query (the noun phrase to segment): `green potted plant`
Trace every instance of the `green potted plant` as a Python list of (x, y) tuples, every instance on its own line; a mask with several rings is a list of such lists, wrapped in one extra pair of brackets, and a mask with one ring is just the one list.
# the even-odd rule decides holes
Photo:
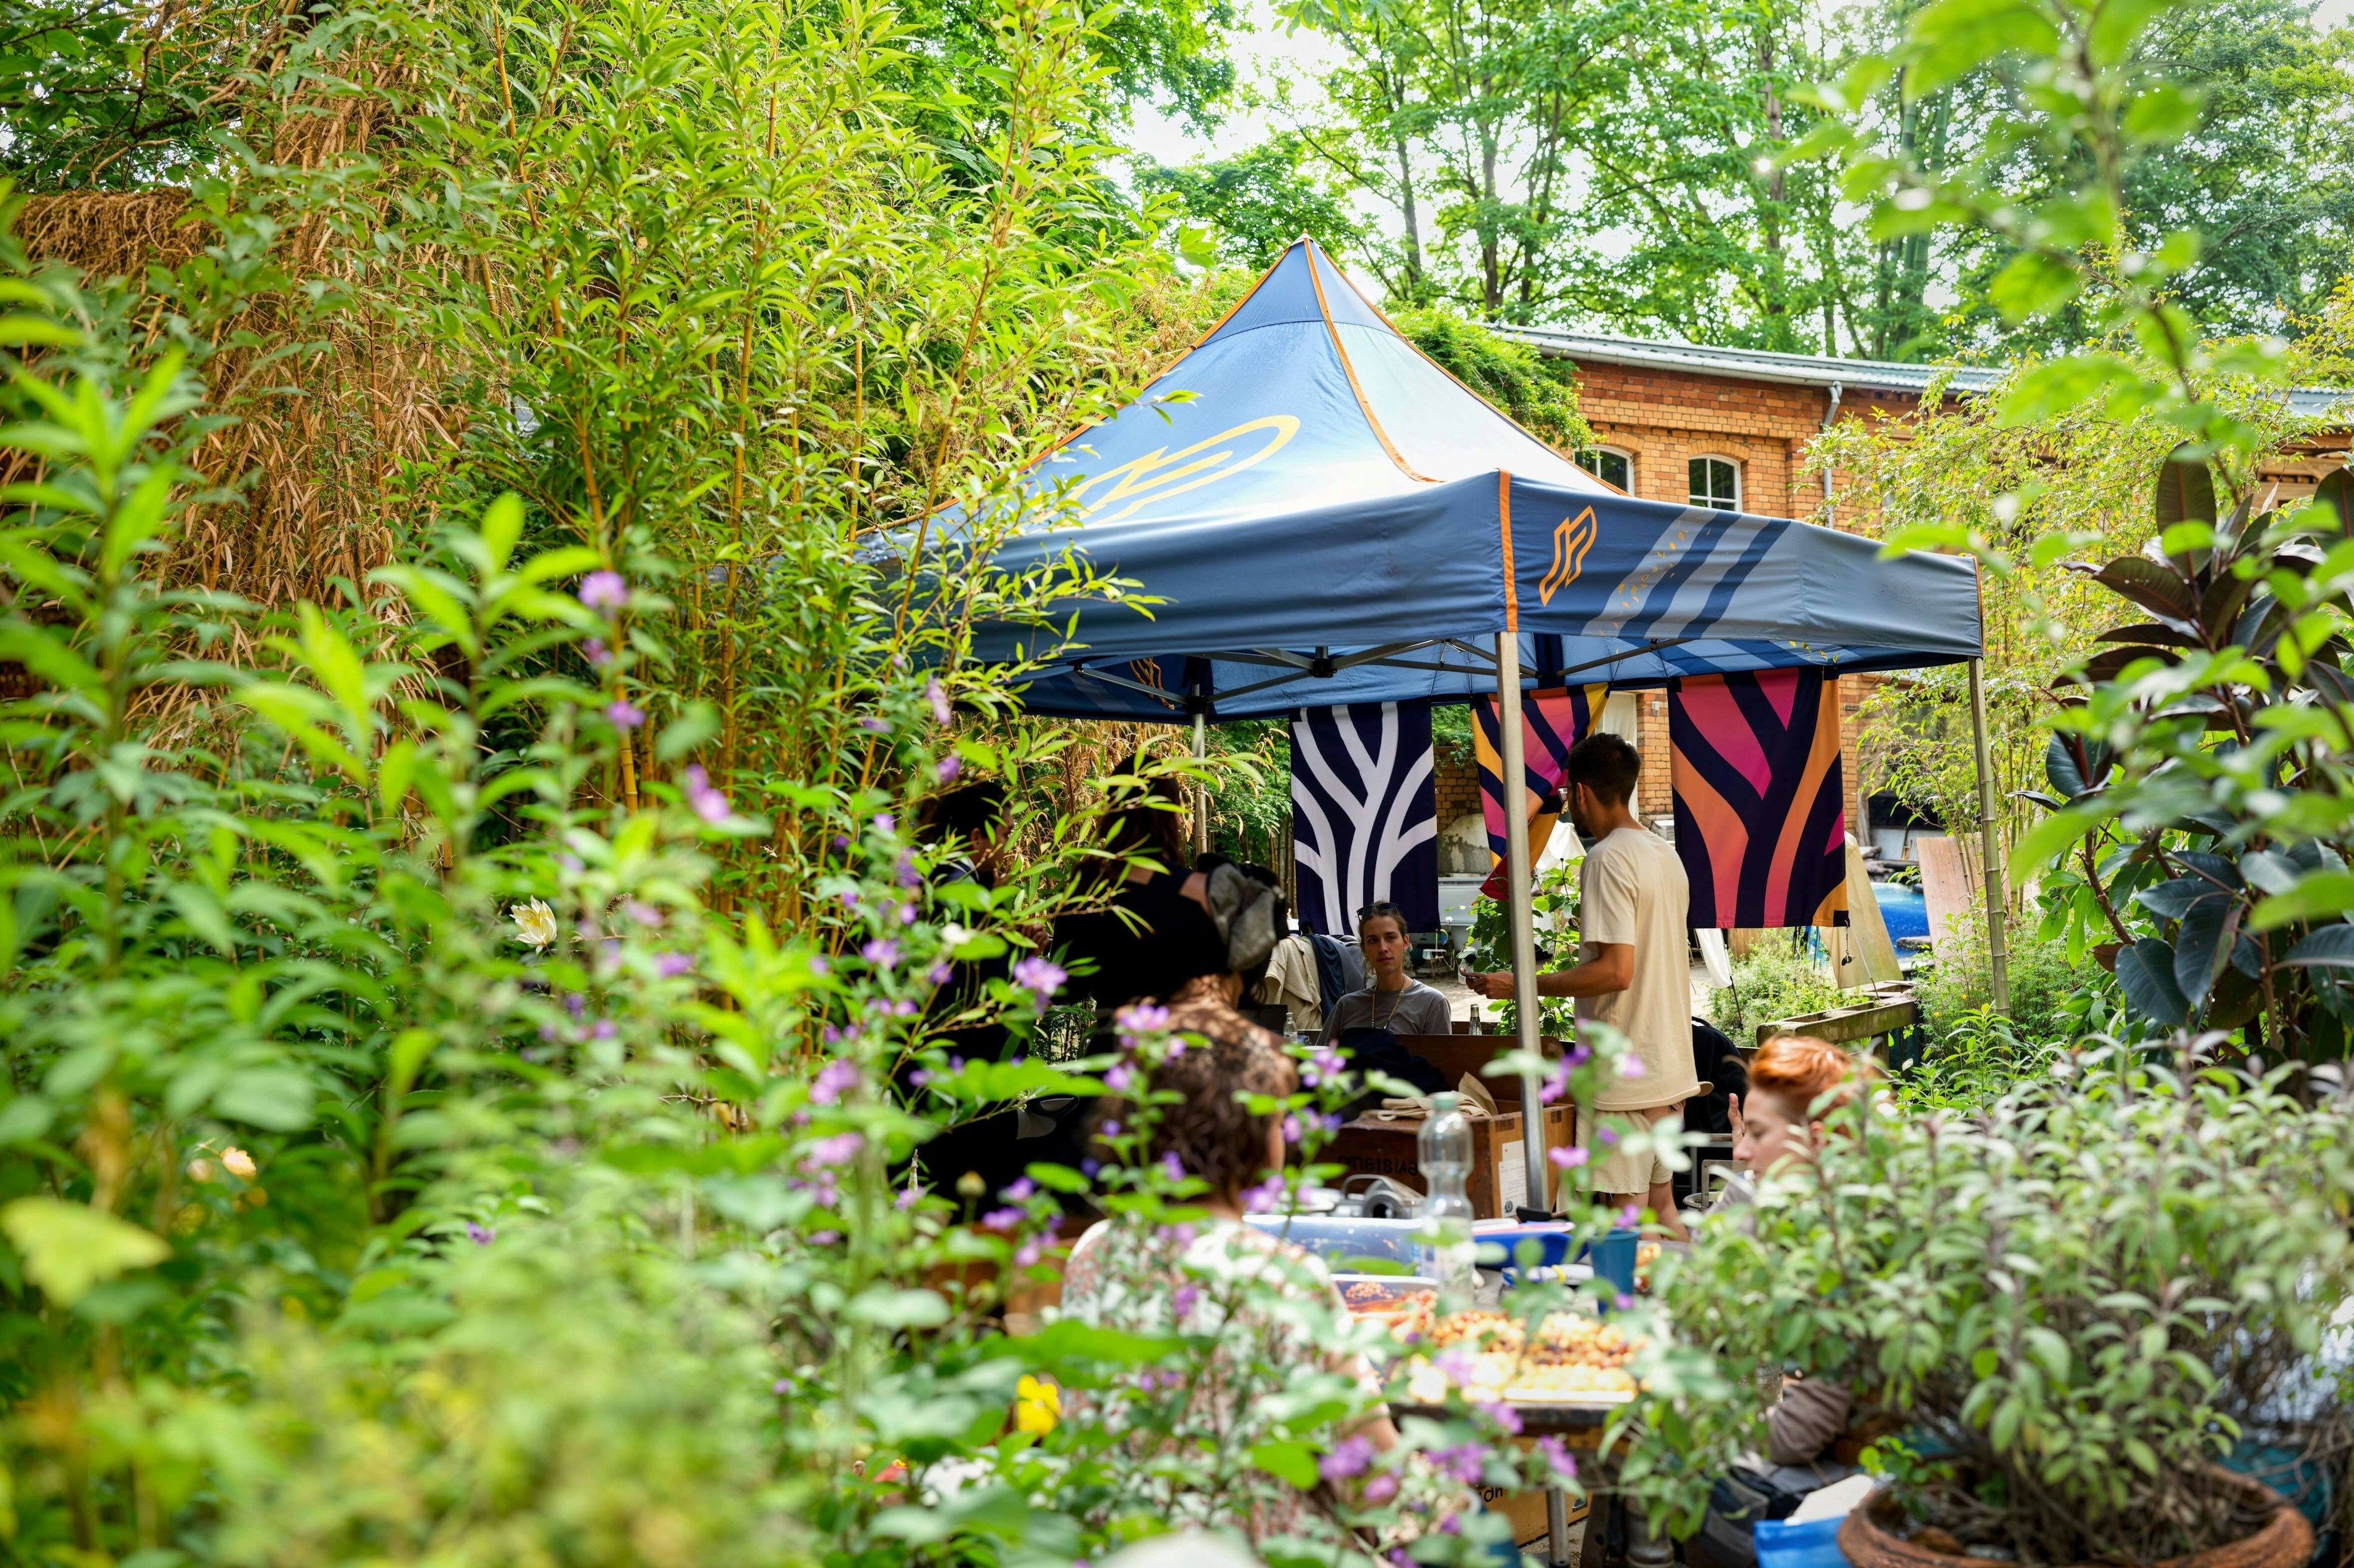
[(1876, 1095), (1826, 1118), (1808, 1156), (1786, 1162), (1761, 1182), (1755, 1209), (1716, 1215), (1684, 1255), (1662, 1260), (1656, 1287), (1681, 1342), (1655, 1369), (1647, 1396), (1620, 1424), (1624, 1485), (1659, 1520), (1686, 1533), (1701, 1525), (1713, 1484), (1760, 1443), (1773, 1373), (1841, 1381), (1854, 1398), (1882, 1484), (1843, 1529), (1840, 1545), (1858, 1568), (1976, 1559), (2052, 1564), (2191, 1561), (2229, 1547), (2233, 1563), (2301, 1563), (2312, 1552), (2313, 1525), (2278, 1493), (2314, 1492), (2330, 1473), (2341, 1508), (2349, 1443), (2348, 1302), (2354, 1297), (2354, 1249), (2346, 1226), (2354, 1183), (2346, 1102), (2303, 1103), (2269, 1080), (2205, 1063), (2189, 1044), (2158, 1054), (2105, 1046), (2059, 1056), (2050, 1077), (2021, 1084), (1973, 1115), (1900, 1116)]

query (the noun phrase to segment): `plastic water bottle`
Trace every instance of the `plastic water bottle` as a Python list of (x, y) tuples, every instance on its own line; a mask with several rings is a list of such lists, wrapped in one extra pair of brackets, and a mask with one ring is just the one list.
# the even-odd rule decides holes
[(1427, 1195), (1422, 1210), (1421, 1241), (1426, 1270), (1446, 1290), (1469, 1291), (1476, 1286), (1476, 1248), (1472, 1230), (1473, 1211), (1466, 1191), (1472, 1158), (1472, 1134), (1454, 1093), (1440, 1093), (1433, 1097), (1431, 1114), (1425, 1119), (1417, 1139), (1418, 1163)]

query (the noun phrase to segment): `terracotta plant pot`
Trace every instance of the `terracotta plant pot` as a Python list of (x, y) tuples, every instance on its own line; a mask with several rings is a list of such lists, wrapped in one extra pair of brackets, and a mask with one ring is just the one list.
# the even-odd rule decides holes
[[(2207, 1551), (2168, 1560), (2154, 1568), (2304, 1568), (2316, 1546), (2312, 1526), (2301, 1512), (2274, 1492), (2252, 1478), (2219, 1470), (2214, 1475), (2240, 1494), (2251, 1507), (2270, 1510), (2266, 1521), (2251, 1534)], [(1837, 1542), (1852, 1568), (2017, 1568), (2016, 1564), (1933, 1550), (1899, 1536), (1893, 1527), (1897, 1505), (1884, 1489), (1847, 1517)]]

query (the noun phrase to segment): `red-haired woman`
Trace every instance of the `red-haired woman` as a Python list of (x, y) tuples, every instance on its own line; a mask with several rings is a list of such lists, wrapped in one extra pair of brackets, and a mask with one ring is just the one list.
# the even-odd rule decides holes
[[(1786, 1373), (1780, 1397), (1768, 1411), (1764, 1467), (1738, 1471), (1717, 1481), (1702, 1529), (1684, 1548), (1691, 1568), (1754, 1568), (1756, 1560), (1751, 1528), (1758, 1519), (1785, 1518), (1806, 1494), (1852, 1472), (1829, 1453), (1848, 1429), (1852, 1412), (1850, 1390), (1840, 1382)], [(1854, 1101), (1874, 1074), (1870, 1063), (1812, 1036), (1781, 1036), (1762, 1045), (1748, 1066), (1748, 1092), (1730, 1101), (1735, 1160), (1749, 1178), (1729, 1182), (1714, 1211), (1714, 1223), (1737, 1223), (1737, 1208), (1751, 1200), (1753, 1183), (1794, 1162), (1811, 1160), (1824, 1136), (1826, 1117)]]

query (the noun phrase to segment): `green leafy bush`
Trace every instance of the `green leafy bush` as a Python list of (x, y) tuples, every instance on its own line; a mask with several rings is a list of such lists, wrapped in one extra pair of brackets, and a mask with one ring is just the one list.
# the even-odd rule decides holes
[(1851, 997), (1832, 983), (1821, 962), (1792, 949), (1791, 938), (1804, 933), (1778, 932), (1766, 934), (1745, 956), (1733, 961), (1734, 985), (1712, 991), (1709, 1012), (1710, 1020), (1739, 1046), (1754, 1045), (1756, 1029), (1773, 1022), (1840, 1005)]
[(2108, 1047), (2060, 1055), (2044, 1077), (2015, 1086), (1974, 1115), (1891, 1115), (1874, 1096), (1832, 1116), (1815, 1159), (1787, 1165), (1762, 1187), (1755, 1210), (1704, 1225), (1689, 1255), (1662, 1260), (1655, 1286), (1683, 1341), (1686, 1362), (1628, 1417), (1627, 1481), (1659, 1515), (1694, 1523), (1712, 1479), (1760, 1442), (1765, 1399), (1754, 1370), (1776, 1364), (1844, 1383), (1861, 1402), (1891, 1414), (1911, 1447), (1942, 1458), (1899, 1489), (1903, 1507), (1967, 1543), (1990, 1542), (2025, 1562), (2158, 1561), (2243, 1535), (2245, 1517), (2203, 1468), (2245, 1438), (2342, 1474), (2354, 1372), (2341, 1344), (2325, 1361), (2312, 1359), (2354, 1287), (2354, 1249), (2342, 1219), (2354, 1194), (2346, 1101), (2306, 1106), (2271, 1081), (2202, 1066), (2195, 1056)]
[[(2065, 938), (2045, 934), (2034, 926), (2015, 923), (2009, 935), (2008, 969), (2010, 1026), (2022, 1040), (2056, 1043), (2078, 1037), (2094, 998), (2115, 993), (2108, 975), (2084, 955), (2072, 954)], [(1956, 923), (1941, 954), (1916, 976), (1915, 991), (1934, 1052), (1964, 1028), (1971, 1013), (1993, 1003), (1991, 975), (1982, 917), (1975, 912)]]

